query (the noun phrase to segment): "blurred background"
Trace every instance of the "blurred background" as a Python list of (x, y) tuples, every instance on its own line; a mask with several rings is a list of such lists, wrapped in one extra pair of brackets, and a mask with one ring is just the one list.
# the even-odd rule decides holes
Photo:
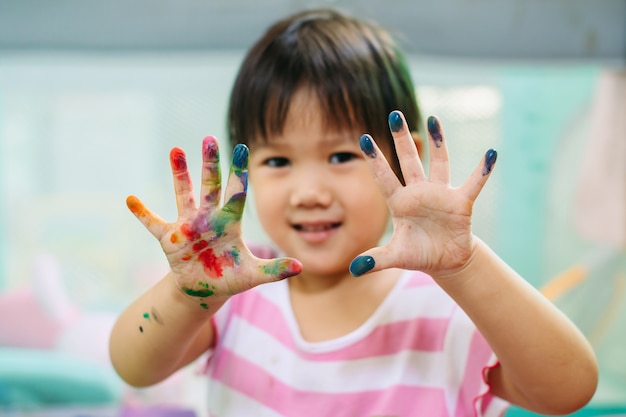
[[(193, 178), (199, 180), (201, 138), (210, 134), (220, 138), (227, 155), (225, 122), (228, 94), (244, 52), (274, 20), (304, 8), (331, 6), (377, 21), (395, 35), (407, 52), (424, 116), (439, 115), (447, 135), (455, 186), (461, 184), (489, 147), (499, 150), (498, 165), (475, 205), (474, 230), (531, 283), (545, 292), (587, 335), (597, 352), (602, 370), (599, 389), (591, 404), (577, 415), (626, 413), (626, 0), (460, 0), (379, 2), (374, 0), (331, 1), (245, 0), (89, 0), (0, 0), (0, 415), (58, 416), (204, 415), (204, 389), (199, 362), (157, 386), (139, 391), (125, 386), (112, 371), (107, 354), (108, 332), (119, 311), (162, 276), (168, 267), (157, 243), (125, 207), (125, 197), (133, 193), (168, 221), (177, 217), (167, 154), (174, 145), (186, 149)], [(257, 224), (252, 204), (247, 205), (243, 225), (250, 240), (267, 240)], [(529, 415), (513, 408), (508, 415)]]

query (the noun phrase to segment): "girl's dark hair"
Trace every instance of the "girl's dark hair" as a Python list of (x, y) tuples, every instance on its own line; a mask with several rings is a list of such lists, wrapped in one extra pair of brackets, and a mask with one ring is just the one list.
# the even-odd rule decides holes
[(417, 131), (420, 122), (420, 116), (413, 84), (403, 55), (390, 35), (376, 24), (354, 18), (332, 9), (317, 9), (298, 13), (275, 23), (265, 33), (249, 50), (242, 63), (231, 93), (228, 117), (228, 131), (231, 144), (265, 141), (273, 135), (282, 133), (292, 97), (302, 86), (316, 93), (323, 110), (327, 129), (339, 131), (349, 129), (362, 133), (370, 133), (381, 145), (386, 138), (397, 169), (397, 159), (387, 121), (388, 114), (395, 109), (402, 111), (410, 128)]

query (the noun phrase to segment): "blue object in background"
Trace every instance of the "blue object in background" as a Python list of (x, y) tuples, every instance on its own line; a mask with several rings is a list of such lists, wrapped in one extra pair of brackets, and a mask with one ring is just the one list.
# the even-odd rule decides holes
[[(576, 417), (592, 417), (612, 416), (616, 417), (621, 416), (626, 416), (626, 406), (622, 407), (586, 407), (576, 413), (570, 414), (567, 416)], [(544, 415), (534, 413), (515, 407), (511, 407), (506, 413), (504, 417), (543, 417)]]
[(54, 406), (91, 406), (118, 405), (121, 400), (123, 385), (120, 378), (114, 373), (113, 369), (95, 361), (64, 353), (37, 349), (13, 348), (0, 348), (0, 409), (24, 409)]

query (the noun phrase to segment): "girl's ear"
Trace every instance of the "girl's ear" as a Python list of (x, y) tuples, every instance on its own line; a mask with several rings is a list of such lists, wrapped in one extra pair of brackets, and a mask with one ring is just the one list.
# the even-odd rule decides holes
[(421, 160), (424, 158), (424, 142), (422, 138), (418, 132), (412, 131), (414, 132), (411, 132), (412, 137)]

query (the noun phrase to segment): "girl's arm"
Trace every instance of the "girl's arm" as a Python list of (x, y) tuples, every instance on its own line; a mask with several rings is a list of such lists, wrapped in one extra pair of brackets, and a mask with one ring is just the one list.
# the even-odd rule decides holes
[(126, 309), (117, 320), (110, 337), (110, 354), (114, 367), (121, 377), (131, 385), (144, 386), (159, 382), (196, 358), (213, 344), (213, 331), (210, 318), (231, 296), (261, 284), (286, 278), (300, 273), (302, 267), (298, 261), (288, 258), (262, 260), (252, 255), (241, 238), (241, 219), (247, 191), (248, 149), (243, 145), (238, 145), (233, 152), (233, 160), (225, 196), (225, 204), (220, 207), (221, 193), (221, 179), (217, 141), (213, 136), (203, 140), (203, 159), (201, 197), (200, 205), (196, 206), (194, 195), (184, 152), (176, 147), (170, 154), (179, 219), (173, 223), (167, 223), (148, 209), (133, 195), (127, 199), (128, 207), (154, 236), (158, 239), (170, 265), (171, 272)]
[(474, 249), (466, 265), (457, 271), (433, 276), (444, 290), (453, 298), (472, 320), (491, 347), (499, 360), (500, 366), (490, 370), (488, 377), (492, 393), (521, 407), (543, 414), (569, 414), (584, 406), (593, 397), (598, 381), (598, 370), (595, 356), (588, 342), (571, 321), (546, 298), (508, 266), (482, 241), (475, 239)]
[(175, 278), (171, 272), (125, 309), (116, 322), (110, 337), (110, 356), (114, 367), (119, 375), (129, 384), (135, 386), (147, 386), (160, 382), (187, 364), (191, 362), (213, 345), (213, 330), (210, 318), (223, 303), (213, 301), (208, 309), (199, 309), (198, 305), (178, 288)]
[(596, 358), (589, 344), (575, 326), (553, 305), (472, 234), (471, 217), (474, 202), (488, 178), (496, 161), (497, 153), (489, 149), (478, 167), (461, 187), (451, 187), (447, 146), (439, 121), (432, 116), (428, 121), (430, 144), (430, 172), (427, 178), (403, 115), (398, 111), (390, 113), (389, 122), (405, 183), (400, 183), (372, 138), (365, 134), (361, 139), (361, 148), (368, 157), (373, 173), (386, 197), (392, 215), (394, 232), (386, 246), (370, 249), (353, 260), (349, 270), (356, 275), (393, 267), (423, 271), (431, 275), (471, 318), (498, 357), (500, 365), (490, 371), (488, 378), (493, 393), (508, 401), (539, 413), (558, 414), (570, 413), (586, 404), (595, 392), (598, 376)]

